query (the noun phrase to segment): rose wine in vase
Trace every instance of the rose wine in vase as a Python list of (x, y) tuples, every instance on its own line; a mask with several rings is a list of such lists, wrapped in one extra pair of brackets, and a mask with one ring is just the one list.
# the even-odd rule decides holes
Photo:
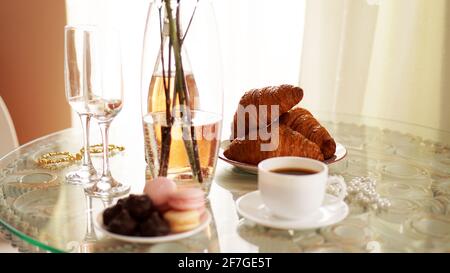
[[(192, 124), (186, 124), (183, 119), (179, 117), (175, 117), (171, 129), (172, 137), (169, 158), (168, 177), (173, 179), (180, 183), (184, 183), (188, 184), (193, 183), (199, 184), (193, 178), (188, 156), (185, 147), (182, 130), (184, 125), (186, 128), (194, 127), (199, 154), (199, 160), (204, 181), (210, 181), (214, 175), (213, 171), (215, 168), (220, 141), (221, 129), (221, 116), (216, 114), (202, 111), (192, 110)], [(162, 136), (161, 138), (163, 128), (167, 127), (165, 112), (154, 112), (146, 115), (143, 120), (146, 151), (146, 159), (153, 176), (157, 176), (161, 154)]]
[[(164, 84), (164, 78), (161, 72), (152, 76), (150, 84), (148, 110), (148, 112), (152, 112), (165, 111), (166, 107), (165, 93)], [(185, 80), (188, 93), (189, 97), (190, 107), (191, 110), (198, 109), (199, 107), (199, 95), (195, 80), (193, 74), (189, 72), (185, 72)], [(166, 77), (166, 84), (170, 85), (170, 99), (171, 103), (170, 108), (172, 108), (173, 104), (173, 94), (175, 83), (174, 72), (170, 77)], [(175, 105), (179, 105), (178, 97), (175, 101)]]
[[(152, 177), (158, 176), (161, 163), (161, 157), (163, 141), (163, 131), (170, 129), (171, 136), (167, 174), (168, 177), (173, 179), (179, 184), (194, 186), (200, 185), (194, 178), (186, 148), (186, 141), (191, 143), (192, 139), (191, 130), (191, 126), (194, 130), (195, 140), (198, 147), (198, 157), (203, 180), (205, 183), (201, 185), (207, 192), (213, 176), (220, 142), (221, 126), (221, 122), (222, 116), (217, 114), (205, 111), (201, 111), (200, 99), (194, 75), (189, 70), (190, 64), (186, 59), (184, 63), (185, 68), (184, 75), (187, 97), (189, 103), (187, 108), (190, 112), (191, 122), (183, 117), (178, 96), (174, 100), (175, 76), (175, 67), (171, 67), (171, 74), (168, 73), (168, 67), (165, 71), (165, 77), (162, 71), (161, 62), (158, 60), (155, 71), (151, 78), (147, 95), (146, 113), (143, 117), (143, 122), (145, 142), (146, 160)], [(166, 114), (166, 97), (165, 88), (168, 88), (170, 101), (169, 109), (173, 119), (172, 124), (168, 124)], [(183, 136), (187, 138), (183, 140)]]

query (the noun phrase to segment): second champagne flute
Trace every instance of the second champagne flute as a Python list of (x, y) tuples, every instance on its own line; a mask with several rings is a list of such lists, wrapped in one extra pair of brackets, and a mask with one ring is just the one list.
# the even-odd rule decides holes
[(109, 164), (108, 133), (111, 122), (121, 110), (123, 105), (123, 82), (120, 40), (118, 32), (114, 30), (107, 30), (99, 28), (95, 32), (91, 33), (94, 37), (90, 53), (91, 57), (90, 69), (92, 88), (89, 88), (89, 97), (87, 101), (87, 106), (90, 112), (97, 121), (101, 130), (103, 145), (103, 170), (100, 178), (90, 187), (86, 189), (87, 193), (93, 196), (104, 198), (112, 198), (126, 194), (130, 191), (130, 186), (122, 184), (112, 177)]
[(77, 170), (70, 172), (66, 175), (66, 182), (73, 184), (87, 184), (97, 180), (97, 175), (96, 171), (93, 167), (89, 151), (89, 131), (91, 115), (87, 106), (86, 101), (90, 84), (90, 73), (89, 69), (90, 57), (89, 53), (91, 41), (91, 37), (90, 33), (94, 30), (94, 26), (80, 25), (75, 26), (65, 26), (65, 82), (66, 98), (71, 106), (78, 114), (82, 123), (84, 152), (83, 154), (81, 167)]

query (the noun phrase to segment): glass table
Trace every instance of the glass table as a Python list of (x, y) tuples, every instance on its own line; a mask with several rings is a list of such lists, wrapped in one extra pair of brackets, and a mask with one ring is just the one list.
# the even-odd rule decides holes
[[(319, 118), (337, 140), (347, 148), (348, 154), (344, 160), (330, 166), (330, 174), (343, 176), (347, 182), (356, 177), (371, 177), (377, 179), (377, 190), (382, 196), (390, 199), (392, 206), (388, 211), (377, 212), (355, 205), (350, 205), (350, 214), (345, 220), (335, 225), (315, 230), (276, 230), (257, 225), (239, 216), (235, 207), (235, 200), (244, 194), (257, 189), (257, 177), (239, 170), (219, 160), (209, 198), (209, 206), (214, 219), (206, 230), (192, 237), (174, 242), (150, 245), (126, 243), (109, 238), (95, 228), (95, 219), (105, 205), (101, 200), (86, 197), (82, 187), (64, 184), (64, 176), (73, 166), (60, 170), (41, 169), (35, 161), (42, 154), (53, 151), (63, 151), (78, 152), (81, 146), (80, 132), (74, 129), (64, 130), (36, 140), (17, 149), (0, 160), (0, 230), (7, 239), (22, 252), (450, 252), (450, 133), (414, 125), (379, 119), (347, 115), (320, 113)], [(143, 142), (138, 139), (112, 134), (111, 143), (125, 146), (125, 150), (111, 157), (113, 175), (119, 180), (132, 186), (132, 193), (142, 193), (146, 177)], [(101, 161), (99, 157), (93, 156), (94, 165), (100, 170)]]

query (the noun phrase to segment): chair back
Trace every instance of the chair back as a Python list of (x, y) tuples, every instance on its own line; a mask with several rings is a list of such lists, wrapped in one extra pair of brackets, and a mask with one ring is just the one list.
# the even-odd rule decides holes
[(6, 105), (0, 95), (0, 158), (7, 154), (9, 152), (18, 147), (18, 141), (14, 125)]

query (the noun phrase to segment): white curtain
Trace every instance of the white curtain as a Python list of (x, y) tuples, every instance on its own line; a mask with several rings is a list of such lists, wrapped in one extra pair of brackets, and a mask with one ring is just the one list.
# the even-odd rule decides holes
[(300, 84), (306, 89), (304, 104), (316, 110), (357, 114), (401, 121), (444, 130), (450, 131), (450, 109), (447, 105), (450, 101), (450, 82), (448, 78), (450, 71), (450, 58), (448, 50), (450, 45), (450, 1), (443, 0), (307, 0), (305, 30), (301, 68)]
[[(450, 72), (450, 58), (447, 51), (450, 45), (450, 2), (442, 0), (260, 0), (214, 0), (214, 4), (222, 49), (224, 88), (224, 137), (229, 133), (229, 123), (241, 94), (247, 89), (265, 85), (286, 83), (299, 84), (305, 89), (303, 105), (314, 110), (358, 114), (397, 120), (450, 131), (450, 83), (447, 76)], [(113, 25), (121, 30), (124, 40), (126, 102), (123, 111), (112, 125), (131, 135), (140, 134), (139, 74), (143, 30), (149, 1), (105, 0), (66, 0), (69, 23), (84, 23)]]

